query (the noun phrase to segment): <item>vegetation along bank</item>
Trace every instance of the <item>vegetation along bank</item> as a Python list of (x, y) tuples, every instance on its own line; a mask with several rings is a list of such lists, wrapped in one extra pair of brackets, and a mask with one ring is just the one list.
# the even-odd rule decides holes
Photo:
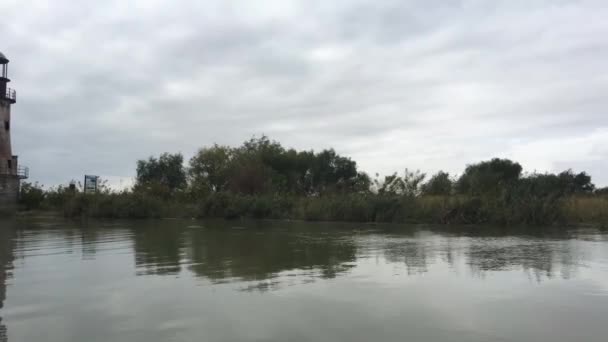
[(20, 205), (23, 211), (40, 210), (59, 211), (68, 217), (84, 216), (110, 218), (211, 217), (238, 218), (257, 218), (371, 222), (414, 222), (456, 224), (488, 223), (541, 225), (590, 223), (605, 225), (608, 221), (608, 188), (596, 189), (588, 173), (568, 170), (556, 174), (522, 173), (521, 165), (511, 160), (498, 158), (469, 165), (458, 178), (442, 171), (429, 176), (419, 171), (407, 170), (378, 179), (358, 170), (356, 162), (329, 149), (318, 152), (288, 149), (264, 136), (250, 140), (237, 147), (214, 145), (200, 149), (185, 167), (183, 155), (166, 153), (137, 162), (135, 185), (129, 189), (116, 191), (104, 186), (95, 194), (84, 194), (79, 187), (60, 186), (47, 189), (38, 184), (26, 183), (22, 185)]

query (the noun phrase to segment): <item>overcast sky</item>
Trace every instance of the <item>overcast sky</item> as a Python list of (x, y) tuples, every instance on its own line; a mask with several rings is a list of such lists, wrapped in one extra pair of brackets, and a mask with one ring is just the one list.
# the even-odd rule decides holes
[(560, 171), (567, 168), (589, 171), (597, 184), (608, 185), (608, 43), (608, 1), (513, 1), (384, 0), (316, 1), (260, 0), (244, 1), (127, 1), (1, 0), (0, 49), (11, 60), (9, 74), (19, 99), (13, 107), (13, 146), (22, 163), (30, 166), (32, 179), (50, 185), (81, 178), (86, 173), (97, 174), (117, 184), (127, 184), (134, 173), (136, 160), (164, 152), (183, 152), (187, 160), (200, 147), (216, 143), (236, 145), (255, 135), (265, 134), (288, 147), (318, 150), (329, 146), (354, 159), (365, 172), (385, 174), (409, 168), (432, 172), (442, 169), (457, 174), (469, 163), (493, 157), (507, 157), (519, 161), (526, 171)]

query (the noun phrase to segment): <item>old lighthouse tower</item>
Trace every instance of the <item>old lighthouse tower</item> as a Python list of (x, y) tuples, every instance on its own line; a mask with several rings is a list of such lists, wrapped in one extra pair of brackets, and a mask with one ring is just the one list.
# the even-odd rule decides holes
[(19, 166), (17, 156), (12, 154), (11, 139), (11, 106), (16, 103), (16, 91), (8, 87), (10, 80), (8, 77), (8, 65), (9, 61), (4, 54), (0, 53), (0, 145), (0, 210), (16, 208), (20, 187), (20, 180), (28, 178), (29, 168)]

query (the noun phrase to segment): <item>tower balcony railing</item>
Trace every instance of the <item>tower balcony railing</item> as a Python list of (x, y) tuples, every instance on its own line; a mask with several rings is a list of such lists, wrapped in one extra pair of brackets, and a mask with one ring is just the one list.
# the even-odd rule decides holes
[(6, 166), (0, 166), (0, 176), (12, 176), (17, 177), (20, 179), (25, 179), (29, 178), (29, 167), (23, 166), (19, 166), (16, 168), (9, 168)]
[(17, 171), (17, 176), (21, 179), (28, 179), (29, 177), (29, 167), (23, 166), (18, 166)]
[(15, 90), (10, 88), (6, 88), (6, 91), (4, 95), (4, 98), (12, 102), (16, 102), (16, 92)]

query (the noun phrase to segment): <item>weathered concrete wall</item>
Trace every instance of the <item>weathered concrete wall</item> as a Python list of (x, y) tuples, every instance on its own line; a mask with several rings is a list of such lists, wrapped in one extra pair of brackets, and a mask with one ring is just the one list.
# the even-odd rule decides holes
[(0, 213), (12, 212), (16, 209), (19, 193), (20, 185), (20, 181), (17, 175), (17, 158), (12, 155), (11, 139), (10, 132), (11, 106), (9, 102), (0, 99)]
[(20, 187), (20, 181), (18, 177), (14, 176), (0, 175), (0, 215), (5, 214), (9, 214), (17, 209)]
[(6, 167), (7, 161), (12, 159), (11, 137), (10, 134), (11, 107), (10, 103), (0, 100), (0, 167)]
[(0, 76), (0, 169), (0, 212), (13, 212), (17, 207), (20, 185), (20, 180), (18, 173), (17, 157), (12, 155), (11, 136), (11, 104), (14, 103), (14, 96), (8, 95), (8, 99), (5, 95), (7, 84), (10, 80), (7, 79), (6, 68), (7, 59), (3, 58), (2, 72)]

